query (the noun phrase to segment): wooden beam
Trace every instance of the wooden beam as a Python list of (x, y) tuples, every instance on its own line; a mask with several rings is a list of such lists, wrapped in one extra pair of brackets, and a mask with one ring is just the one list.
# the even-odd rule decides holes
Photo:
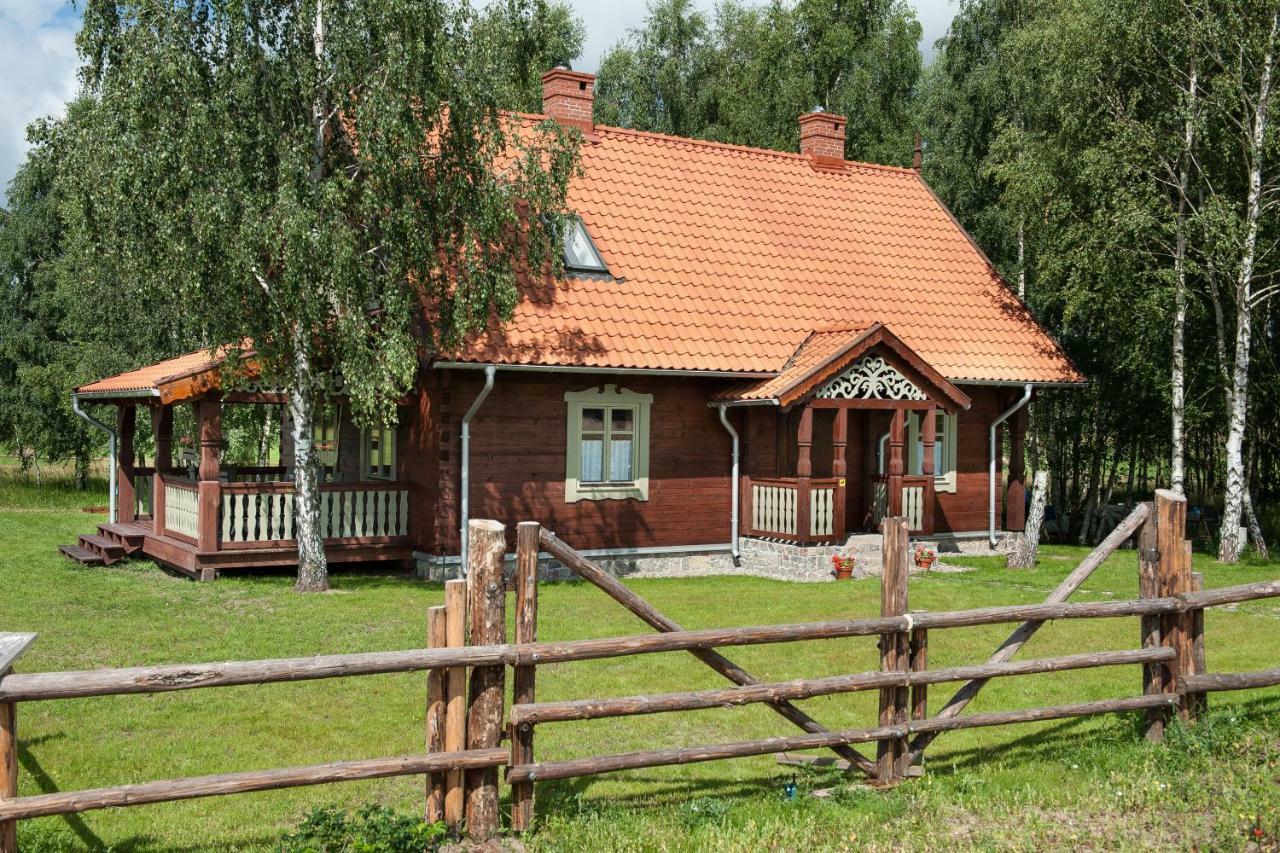
[(876, 741), (888, 738), (902, 738), (914, 733), (922, 734), (971, 728), (997, 726), (1141, 710), (1165, 703), (1176, 704), (1177, 696), (1142, 696), (1058, 706), (943, 718), (937, 717), (890, 726), (844, 730), (716, 745), (637, 752), (508, 767), (508, 780), (548, 780), (572, 778), (622, 770), (683, 764)]
[(241, 772), (116, 786), (88, 790), (34, 795), (0, 802), (0, 820), (13, 820), (82, 812), (95, 809), (129, 806), (196, 798), (357, 780), (409, 775), (422, 775), (450, 768), (495, 768), (505, 765), (510, 757), (507, 749), (490, 749), (335, 762), (283, 769)]
[(37, 633), (7, 632), (0, 632), (0, 676), (9, 672), (20, 657), (27, 651), (37, 638)]
[(117, 507), (116, 520), (126, 523), (136, 520), (136, 496), (134, 479), (135, 455), (136, 403), (126, 403), (118, 405), (117, 416), (117, 448), (116, 471)]
[(1190, 693), (1201, 693), (1261, 688), (1280, 685), (1280, 667), (1266, 670), (1242, 673), (1207, 673), (1187, 676), (1183, 680), (1184, 689)]
[[(540, 530), (540, 544), (554, 557), (581, 577), (595, 585), (633, 614), (665, 636), (684, 631), (680, 625), (663, 614), (612, 576), (584, 558), (545, 528)], [(760, 683), (755, 677), (719, 653), (708, 649), (692, 650), (695, 657), (732, 682), (739, 685), (755, 685)], [(798, 707), (784, 700), (768, 703), (774, 711), (807, 732), (818, 733), (827, 731), (823, 726)], [(848, 745), (835, 745), (833, 751), (869, 775), (875, 773), (875, 764)]]

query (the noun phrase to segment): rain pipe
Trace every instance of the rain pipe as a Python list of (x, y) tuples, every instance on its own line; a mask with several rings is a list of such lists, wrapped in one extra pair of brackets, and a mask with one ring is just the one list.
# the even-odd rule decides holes
[(740, 565), (739, 537), (740, 475), (740, 465), (739, 456), (740, 444), (739, 435), (728, 419), (727, 414), (727, 404), (721, 403), (718, 407), (720, 421), (732, 439), (731, 464), (731, 530), (730, 543), (732, 559), (735, 566)]
[(470, 423), (492, 390), (495, 381), (496, 367), (491, 364), (484, 367), (484, 385), (463, 418), (461, 426), (461, 470), (460, 529), (460, 561), (462, 576), (466, 575), (468, 563), (469, 483)]
[(117, 435), (116, 431), (97, 419), (81, 408), (79, 395), (71, 394), (73, 412), (90, 424), (106, 433), (109, 439), (109, 466), (108, 470), (109, 508), (109, 523), (115, 523), (117, 519), (117, 507), (118, 501), (116, 484), (117, 470)]
[(1028, 404), (1032, 396), (1033, 386), (1028, 382), (1024, 387), (1023, 395), (995, 419), (991, 423), (989, 429), (989, 547), (994, 550), (997, 544), (996, 533), (997, 459), (998, 450), (996, 439), (996, 432), (999, 425)]

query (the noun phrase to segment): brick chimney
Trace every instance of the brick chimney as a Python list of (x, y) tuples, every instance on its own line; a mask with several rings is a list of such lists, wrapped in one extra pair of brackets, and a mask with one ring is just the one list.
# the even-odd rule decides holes
[(812, 155), (815, 159), (844, 161), (846, 122), (845, 116), (827, 113), (820, 107), (815, 107), (813, 111), (802, 115), (798, 118), (800, 131), (800, 150), (802, 154)]
[(588, 73), (573, 71), (562, 65), (545, 72), (542, 76), (543, 92), (543, 111), (549, 117), (561, 123), (578, 127), (589, 134), (593, 129), (593, 103), (595, 76)]

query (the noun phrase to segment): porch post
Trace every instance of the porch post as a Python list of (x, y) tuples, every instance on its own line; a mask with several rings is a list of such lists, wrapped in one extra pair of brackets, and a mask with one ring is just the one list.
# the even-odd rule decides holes
[(796, 536), (798, 542), (807, 542), (811, 536), (810, 503), (812, 469), (811, 454), (812, 445), (813, 409), (807, 402), (801, 410), (797, 436), (797, 461), (796, 472), (797, 476), (796, 497)]
[(1005, 508), (1005, 530), (1011, 532), (1022, 532), (1025, 528), (1025, 436), (1028, 419), (1027, 408), (1023, 407), (1016, 412), (1011, 419), (1010, 430), (1010, 451)]
[(837, 481), (835, 491), (833, 513), (833, 535), (842, 540), (845, 532), (847, 463), (846, 456), (849, 410), (845, 408), (836, 408), (833, 426), (833, 444), (832, 475)]
[(921, 533), (926, 535), (933, 534), (936, 497), (934, 475), (935, 477), (936, 407), (931, 405), (921, 412), (921, 471), (925, 480), (922, 512)]
[(117, 427), (118, 440), (117, 451), (117, 520), (126, 523), (136, 521), (136, 499), (134, 482), (135, 470), (135, 452), (136, 404), (122, 404), (118, 406)]
[(165, 535), (165, 489), (163, 477), (172, 467), (172, 441), (173, 411), (171, 406), (161, 404), (152, 408), (153, 431), (156, 450), (154, 464), (155, 473), (153, 477), (152, 500), (153, 531), (157, 537)]
[(899, 517), (903, 512), (903, 490), (905, 427), (906, 410), (902, 408), (894, 408), (890, 424), (889, 436), (888, 497), (888, 516)]
[(218, 551), (218, 517), (220, 505), (220, 453), (222, 437), (221, 424), (222, 402), (220, 393), (214, 392), (197, 403), (197, 413), (200, 442), (200, 454), (198, 496), (198, 550), (202, 553)]

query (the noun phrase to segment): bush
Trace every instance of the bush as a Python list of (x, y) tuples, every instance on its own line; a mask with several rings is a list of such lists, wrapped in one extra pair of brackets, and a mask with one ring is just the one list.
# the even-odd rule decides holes
[(353, 815), (333, 807), (318, 808), (311, 812), (295, 831), (282, 837), (281, 850), (287, 853), (404, 853), (437, 849), (446, 836), (446, 829), (443, 823), (430, 824), (420, 817), (396, 812), (384, 806), (369, 804), (362, 807)]

